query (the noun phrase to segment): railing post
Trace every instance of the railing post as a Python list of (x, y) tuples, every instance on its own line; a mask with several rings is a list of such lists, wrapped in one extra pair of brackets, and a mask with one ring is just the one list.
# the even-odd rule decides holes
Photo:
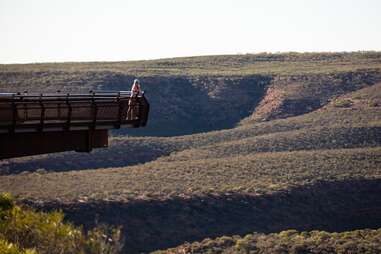
[(119, 129), (121, 127), (122, 117), (122, 111), (123, 109), (122, 104), (120, 98), (121, 95), (120, 90), (117, 95), (118, 111), (118, 120), (116, 125), (115, 123), (115, 128)]
[(72, 114), (72, 107), (70, 103), (69, 98), (70, 94), (68, 93), (67, 92), (66, 103), (66, 104), (68, 108), (68, 113), (67, 117), (66, 126), (65, 128), (68, 132), (70, 129), (71, 120)]
[(10, 132), (13, 133), (15, 132), (17, 120), (17, 106), (15, 100), (15, 94), (13, 94), (12, 97), (12, 125), (10, 129)]
[(91, 106), (92, 110), (92, 124), (91, 129), (93, 129), (93, 131), (96, 127), (97, 113), (98, 110), (97, 105), (95, 101), (95, 92), (93, 92), (92, 97), (92, 102)]
[(40, 124), (38, 128), (38, 129), (41, 133), (43, 130), (44, 124), (45, 112), (45, 108), (42, 97), (43, 97), (43, 95), (41, 92), (39, 101), (41, 110), (40, 119)]

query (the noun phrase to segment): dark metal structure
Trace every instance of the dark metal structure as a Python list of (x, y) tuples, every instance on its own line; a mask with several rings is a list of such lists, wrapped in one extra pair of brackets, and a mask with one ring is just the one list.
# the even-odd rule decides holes
[(108, 146), (108, 130), (124, 127), (136, 128), (143, 127), (147, 124), (149, 109), (149, 104), (143, 93), (132, 96), (130, 92), (91, 92), (87, 94), (65, 94), (61, 93), (47, 94), (12, 93), (0, 93), (0, 159), (39, 154), (73, 150), (83, 152), (88, 152), (95, 148)]

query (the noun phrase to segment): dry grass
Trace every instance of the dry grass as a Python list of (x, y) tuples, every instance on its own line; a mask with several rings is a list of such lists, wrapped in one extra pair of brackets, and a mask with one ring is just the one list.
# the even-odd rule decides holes
[[(338, 180), (363, 177), (370, 178), (380, 177), (380, 108), (362, 108), (356, 110), (337, 108), (331, 104), (321, 110), (300, 116), (241, 126), (233, 129), (179, 137), (159, 138), (150, 137), (134, 138), (117, 137), (113, 139), (114, 147), (109, 150), (88, 155), (89, 167), (103, 161), (107, 165), (114, 167), (103, 160), (124, 162), (144, 157), (151, 153), (146, 159), (149, 163), (127, 167), (55, 173), (46, 168), (47, 172), (2, 176), (0, 180), (0, 191), (9, 191), (21, 198), (39, 199), (46, 200), (50, 199), (75, 200), (85, 197), (89, 199), (115, 199), (120, 200), (157, 198), (162, 199), (177, 196), (187, 196), (230, 192), (263, 193), (289, 188), (290, 186), (307, 184), (321, 180)], [(75, 168), (75, 164), (86, 157), (81, 154), (76, 154), (77, 158), (70, 154), (50, 157), (50, 163), (66, 162), (65, 170)], [(366, 97), (370, 91), (377, 98), (373, 89), (367, 89), (354, 95)], [(27, 159), (18, 159), (14, 165), (24, 166), (31, 162)], [(36, 165), (40, 165), (45, 161), (37, 158)]]
[[(64, 92), (87, 92), (91, 90), (129, 90), (134, 77), (139, 77), (152, 107), (151, 116), (147, 127), (139, 131), (123, 130), (116, 133), (121, 134), (158, 136), (172, 136), (232, 128), (244, 119), (243, 123), (251, 123), (260, 120), (270, 120), (308, 113), (324, 105), (334, 97), (372, 85), (381, 80), (381, 52), (358, 52), (357, 53), (271, 54), (215, 56), (109, 63), (62, 63), (15, 65), (0, 65), (0, 91), (14, 91), (53, 92), (60, 90)], [(255, 113), (258, 104), (269, 87), (275, 88), (275, 91), (281, 91), (284, 96), (280, 100), (278, 106), (265, 114)]]
[(307, 74), (316, 73), (343, 72), (366, 69), (370, 66), (374, 68), (381, 68), (381, 52), (355, 52), (351, 53), (292, 53), (270, 54), (225, 55), (214, 56), (189, 57), (140, 61), (114, 62), (72, 63), (52, 63), (30, 64), (6, 65), (0, 65), (0, 72), (48, 72), (60, 75), (64, 71), (76, 76), (78, 72), (93, 75), (95, 74), (90, 72), (109, 72), (126, 73), (130, 75), (149, 76), (156, 75), (180, 75), (197, 76), (201, 75), (206, 76), (222, 75), (237, 76), (259, 74)]
[(156, 254), (163, 253), (179, 254), (188, 253), (200, 254), (204, 253), (235, 254), (244, 254), (249, 253), (258, 254), (305, 253), (377, 253), (381, 252), (381, 229), (375, 230), (358, 230), (339, 233), (332, 233), (321, 231), (299, 232), (295, 230), (289, 230), (274, 234), (263, 234), (257, 233), (249, 234), (243, 237), (235, 236), (232, 237), (224, 236), (214, 239), (206, 239), (200, 242), (188, 243), (175, 248), (169, 249), (165, 251), (157, 251)]
[[(199, 154), (200, 158), (208, 158), (212, 156), (222, 156), (243, 155), (261, 152), (324, 149), (330, 149), (380, 146), (381, 107), (362, 107), (357, 109), (337, 108), (330, 104), (323, 109), (299, 116), (251, 124), (246, 124), (232, 129), (175, 137), (117, 137), (111, 138), (111, 148), (97, 150), (89, 154), (75, 153), (67, 153), (38, 156), (3, 161), (0, 173), (5, 174), (42, 169), (49, 171), (60, 171), (128, 166), (156, 160), (163, 156), (162, 160), (175, 160), (192, 158), (188, 156)], [(357, 95), (368, 96), (365, 92), (358, 91)], [(375, 90), (369, 90), (375, 96)], [(163, 157), (172, 154), (169, 158)]]
[(36, 173), (2, 176), (0, 180), (0, 191), (9, 191), (19, 198), (43, 200), (75, 200), (85, 197), (91, 199), (106, 199), (119, 200), (156, 198), (160, 199), (178, 196), (184, 196), (201, 195), (209, 193), (241, 192), (248, 193), (266, 193), (287, 188), (291, 186), (308, 184), (322, 180), (338, 180), (356, 178), (376, 178), (381, 176), (381, 148), (370, 148), (327, 150), (250, 154), (250, 155), (188, 161), (164, 162), (153, 162), (142, 165), (125, 168), (105, 169), (42, 174)]
[[(342, 203), (334, 194), (352, 191), (351, 180), (374, 179), (379, 182), (381, 178), (381, 82), (381, 52), (359, 52), (355, 53), (270, 54), (197, 57), (114, 63), (67, 63), (0, 66), (0, 88), (12, 90), (29, 89), (76, 91), (90, 89), (124, 90), (135, 76), (141, 77), (149, 92), (152, 109), (149, 127), (131, 134), (167, 135), (171, 137), (141, 137), (113, 136), (110, 149), (94, 151), (90, 154), (67, 153), (39, 156), (2, 161), (0, 165), (0, 191), (10, 192), (20, 200), (33, 200), (39, 203), (55, 200), (57, 204), (82, 205), (85, 212), (90, 210), (90, 204), (118, 204), (122, 217), (126, 210), (137, 221), (123, 221), (127, 226), (138, 228), (143, 225), (148, 231), (130, 236), (131, 251), (137, 251), (151, 239), (150, 246), (168, 246), (157, 244), (163, 239), (170, 243), (207, 235), (210, 229), (206, 227), (199, 231), (191, 227), (184, 229), (182, 223), (208, 222), (218, 215), (212, 211), (202, 212), (196, 204), (205, 197), (223, 197), (226, 215), (226, 226), (210, 224), (218, 227), (213, 234), (232, 228), (241, 228), (230, 218), (229, 196), (248, 196), (254, 204), (258, 198), (282, 200), (282, 194), (323, 182), (331, 184), (333, 198), (327, 210), (350, 204), (351, 195)], [(228, 246), (219, 246), (220, 239), (180, 247), (174, 251), (191, 246), (201, 253), (214, 250), (211, 246), (216, 246), (226, 253), (247, 250), (245, 246), (257, 241), (256, 235), (245, 238), (226, 238), (221, 242), (233, 244)], [(292, 235), (261, 235), (261, 244), (273, 243), (274, 239), (294, 245)], [(173, 225), (161, 218), (161, 208), (170, 216), (175, 209), (179, 219)], [(298, 212), (305, 205), (310, 214), (316, 207), (301, 203), (295, 203), (291, 208)], [(148, 223), (135, 212), (135, 206), (147, 211)], [(334, 188), (341, 181), (348, 184), (340, 191)], [(327, 238), (341, 241), (342, 236), (330, 234)], [(364, 205), (378, 205), (378, 199), (374, 198)], [(284, 217), (283, 211), (273, 211), (272, 216)], [(305, 198), (312, 202), (315, 194), (312, 190)], [(317, 199), (324, 204), (326, 194), (322, 193)], [(307, 233), (295, 234), (295, 238), (306, 237)], [(360, 201), (367, 195), (355, 193)], [(244, 215), (252, 219), (252, 209)], [(209, 198), (212, 207), (220, 205)], [(342, 107), (341, 101), (351, 101)], [(157, 217), (152, 219), (152, 213), (156, 212)], [(299, 195), (292, 200), (298, 202)], [(266, 214), (267, 207), (260, 214)], [(134, 240), (139, 241), (134, 248)], [(271, 222), (271, 215), (266, 222)], [(307, 222), (297, 219), (301, 223)]]

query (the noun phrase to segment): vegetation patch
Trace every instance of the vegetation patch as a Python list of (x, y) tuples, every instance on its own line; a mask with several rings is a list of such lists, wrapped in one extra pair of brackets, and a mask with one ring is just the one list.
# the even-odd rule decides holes
[(249, 193), (230, 192), (176, 197), (163, 199), (132, 200), (128, 202), (118, 201), (93, 201), (65, 203), (59, 202), (27, 202), (27, 204), (45, 210), (63, 209), (69, 220), (81, 224), (85, 224), (87, 228), (92, 228), (98, 221), (112, 225), (122, 225), (125, 238), (125, 253), (138, 253), (173, 247), (186, 242), (199, 241), (207, 237), (212, 238), (227, 235), (245, 235), (254, 231), (264, 233), (278, 232), (292, 228), (302, 231), (321, 230), (336, 232), (367, 228), (377, 229), (381, 227), (381, 198), (379, 194), (381, 190), (381, 179), (354, 179), (341, 181), (323, 181), (298, 187), (294, 187), (264, 195)]
[(334, 106), (337, 107), (347, 108), (351, 106), (352, 106), (353, 102), (349, 99), (338, 99), (334, 101)]
[(62, 82), (64, 77), (70, 75), (77, 78), (73, 80), (80, 82), (81, 80), (77, 75), (84, 73), (94, 81), (99, 81), (98, 73), (127, 73), (131, 75), (146, 76), (216, 76), (220, 75), (229, 76), (242, 76), (260, 74), (281, 74), (285, 75), (296, 74), (309, 74), (320, 73), (341, 72), (365, 69), (369, 69), (370, 65), (373, 69), (381, 68), (381, 52), (370, 52), (355, 52), (331, 53), (327, 52), (315, 53), (299, 53), (295, 52), (281, 53), (266, 53), (234, 55), (218, 55), (190, 57), (184, 57), (143, 61), (111, 62), (55, 63), (25, 64), (16, 64), (0, 65), (0, 72), (8, 73), (11, 76), (19, 73), (32, 74), (35, 79), (38, 77), (47, 80), (55, 79)]
[(373, 100), (368, 100), (368, 106), (371, 107), (377, 107), (381, 105), (381, 103), (379, 101)]
[[(381, 213), (380, 187), (381, 167), (381, 52), (356, 52), (352, 53), (296, 53), (211, 56), (124, 62), (27, 64), (23, 65), (0, 65), (0, 90), (10, 92), (27, 90), (37, 92), (87, 92), (91, 90), (129, 90), (133, 79), (139, 77), (152, 108), (147, 128), (135, 130), (127, 129), (112, 132), (110, 148), (96, 150), (88, 154), (70, 152), (4, 160), (0, 162), (0, 191), (11, 192), (22, 205), (18, 206), (4, 195), (0, 223), (0, 248), (19, 253), (116, 253), (120, 248), (121, 236), (126, 244), (123, 251), (127, 253), (138, 253), (170, 248), (187, 242), (202, 241), (168, 250), (173, 253), (258, 253), (332, 253), (377, 252)], [(102, 226), (98, 223), (114, 226), (121, 231)]]
[(27, 208), (21, 207), (15, 204), (13, 199), (7, 192), (0, 194), (0, 253), (5, 254), (71, 254), (75, 253), (98, 254), (102, 253), (109, 254), (119, 253), (122, 247), (121, 240), (121, 234), (119, 229), (112, 229), (105, 226), (98, 226), (86, 232), (80, 227), (74, 226), (72, 223), (64, 222), (64, 213), (55, 211), (47, 213), (40, 212)]
[(295, 230), (289, 230), (271, 234), (253, 233), (247, 235), (243, 237), (237, 236), (229, 237), (225, 236), (214, 239), (206, 239), (200, 242), (188, 243), (181, 246), (163, 251), (156, 251), (155, 254), (162, 254), (166, 253), (177, 254), (190, 253), (199, 254), (210, 253), (227, 254), (240, 253), (245, 254), (249, 253), (256, 254), (274, 254), (293, 253), (297, 254), (302, 253), (331, 253), (335, 254), (348, 253), (381, 253), (381, 229), (373, 230), (365, 229), (338, 233), (333, 233), (322, 231), (304, 231), (300, 232)]
[(9, 175), (0, 177), (0, 191), (7, 191), (20, 198), (44, 201), (53, 200), (59, 200), (63, 202), (74, 201), (83, 199), (90, 200), (116, 200), (120, 201), (162, 199), (180, 196), (189, 196), (206, 194), (235, 192), (261, 194), (287, 189), (293, 186), (300, 186), (322, 180), (338, 180), (380, 177), (381, 147), (369, 148), (337, 149), (285, 152), (271, 152), (219, 158), (212, 158), (189, 161), (176, 161), (172, 162), (158, 161), (125, 168), (120, 168), (76, 171), (42, 174), (35, 173), (27, 174)]
[[(36, 92), (82, 92), (108, 90), (129, 90), (134, 78), (139, 77), (151, 105), (150, 121), (146, 128), (137, 130), (124, 130), (114, 131), (114, 135), (155, 136), (173, 136), (233, 128), (244, 119), (247, 124), (260, 120), (270, 120), (299, 115), (313, 111), (328, 103), (330, 98), (373, 85), (381, 80), (381, 54), (377, 52), (356, 52), (358, 53), (275, 54), (212, 56), (188, 58), (163, 59), (159, 60), (105, 63), (62, 63), (18, 65), (0, 65), (0, 90), (7, 92), (22, 92), (26, 90)], [(281, 96), (269, 92), (267, 99), (257, 111), (257, 106), (261, 101), (269, 87), (282, 92)]]

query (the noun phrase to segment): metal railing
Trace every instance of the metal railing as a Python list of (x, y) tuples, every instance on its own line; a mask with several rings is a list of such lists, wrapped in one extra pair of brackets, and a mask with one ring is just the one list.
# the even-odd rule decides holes
[(13, 93), (0, 93), (0, 133), (51, 131), (70, 130), (93, 129), (110, 129), (124, 127), (141, 127), (146, 125), (148, 118), (149, 108), (149, 104), (143, 93), (137, 95), (131, 96), (131, 92), (127, 91), (111, 92), (93, 92), (91, 91), (87, 94), (67, 94), (58, 92), (53, 94)]

